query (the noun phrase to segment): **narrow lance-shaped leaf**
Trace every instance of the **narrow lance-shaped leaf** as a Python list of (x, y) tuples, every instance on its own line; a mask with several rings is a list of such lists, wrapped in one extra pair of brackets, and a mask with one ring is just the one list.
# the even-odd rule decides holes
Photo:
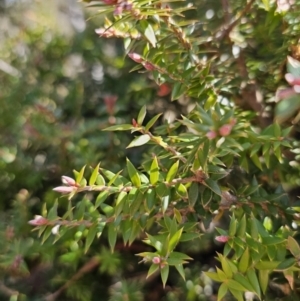
[(88, 234), (86, 238), (84, 250), (84, 253), (86, 253), (94, 240), (98, 231), (97, 227), (97, 223), (96, 223), (91, 227), (89, 229)]
[(219, 287), (217, 299), (219, 301), (221, 301), (228, 291), (228, 288), (226, 284), (224, 283), (222, 283), (220, 287)]
[(79, 183), (82, 181), (86, 165), (84, 166), (83, 166), (79, 173), (75, 173), (75, 171), (74, 171), (76, 179), (76, 182)]
[(108, 228), (108, 240), (110, 247), (112, 253), (114, 250), (115, 245), (116, 243), (117, 235), (117, 231), (114, 225), (112, 224), (110, 224)]
[(98, 174), (100, 165), (100, 162), (94, 169), (92, 174), (89, 180), (89, 185), (91, 186), (95, 184)]
[(127, 168), (129, 176), (134, 186), (139, 187), (141, 186), (141, 180), (139, 176), (138, 172), (130, 161), (131, 160), (127, 159)]
[(135, 138), (134, 139), (127, 147), (128, 148), (140, 146), (145, 144), (150, 141), (150, 136), (148, 134), (144, 134), (139, 136), (138, 136)]
[(161, 277), (163, 284), (164, 288), (165, 287), (167, 279), (168, 279), (169, 271), (169, 266), (167, 265), (161, 268)]
[(175, 177), (177, 173), (179, 165), (179, 161), (178, 161), (174, 163), (171, 167), (167, 174), (166, 179), (166, 180), (169, 184)]
[(121, 125), (116, 125), (108, 127), (102, 130), (105, 131), (126, 131), (130, 130), (134, 128), (132, 124), (119, 124)]
[(144, 105), (141, 109), (138, 115), (137, 121), (138, 125), (142, 125), (143, 122), (146, 115), (146, 106)]
[(142, 29), (142, 31), (147, 40), (150, 42), (153, 47), (156, 47), (156, 43), (157, 43), (156, 37), (153, 29), (149, 22), (145, 20), (143, 20), (140, 22)]
[(153, 186), (154, 185), (158, 182), (159, 176), (159, 168), (158, 164), (157, 157), (154, 157), (154, 158), (151, 165), (150, 170), (150, 182)]
[(158, 114), (155, 116), (146, 124), (145, 129), (148, 131), (155, 123), (162, 114), (161, 112), (160, 114)]

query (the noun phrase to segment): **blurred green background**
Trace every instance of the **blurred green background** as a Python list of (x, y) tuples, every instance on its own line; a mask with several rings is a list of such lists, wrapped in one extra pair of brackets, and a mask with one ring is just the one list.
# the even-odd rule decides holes
[[(222, 250), (222, 245), (213, 241), (213, 232), (209, 230), (202, 240), (179, 246), (195, 260), (185, 268), (187, 281), (183, 282), (175, 272), (171, 276), (164, 291), (158, 274), (145, 280), (148, 268), (138, 262), (138, 258), (134, 254), (144, 251), (147, 247), (138, 241), (125, 248), (120, 241), (116, 247), (116, 253), (111, 254), (104, 237), (94, 244), (87, 254), (83, 254), (82, 242), (76, 229), (54, 245), (47, 240), (43, 245), (27, 222), (43, 210), (43, 204), (51, 206), (59, 195), (51, 190), (60, 184), (62, 175), (72, 176), (72, 169), (79, 169), (84, 165), (95, 167), (100, 161), (102, 167), (115, 171), (123, 168), (126, 155), (135, 164), (139, 164), (143, 154), (143, 148), (125, 150), (131, 138), (131, 134), (101, 132), (105, 127), (118, 123), (130, 123), (143, 105), (147, 104), (149, 118), (159, 112), (164, 112), (164, 119), (172, 120), (193, 106), (193, 99), (184, 99), (171, 103), (169, 92), (161, 90), (145, 73), (129, 72), (135, 65), (125, 54), (122, 40), (98, 38), (94, 30), (102, 25), (103, 17), (95, 16), (96, 10), (86, 8), (74, 0), (59, 1), (9, 0), (0, 0), (0, 216), (0, 300), (93, 301), (137, 301), (146, 300), (181, 301), (216, 300), (216, 286), (200, 272), (215, 267), (215, 251)], [(256, 91), (263, 100), (270, 121), (274, 117), (274, 97), (277, 87), (285, 84), (283, 67), (290, 43), (294, 43), (299, 29), (288, 28), (286, 35), (282, 36), (281, 17), (270, 19), (267, 12), (261, 10), (247, 16), (251, 21), (242, 24), (230, 41), (204, 42), (203, 47), (208, 50), (208, 58), (215, 56), (218, 62), (212, 72), (216, 77), (221, 78), (223, 73), (231, 76), (222, 93), (233, 93), (233, 100), (244, 109), (256, 110), (245, 99), (240, 83), (246, 82), (251, 89), (254, 77), (259, 85)], [(207, 21), (196, 25), (200, 40), (209, 38), (223, 22), (225, 11), (218, 1), (199, 1), (197, 8), (189, 17)], [(246, 1), (238, 0), (232, 3), (233, 15)], [(244, 63), (238, 60), (233, 51), (234, 46), (246, 57)], [(293, 188), (299, 179), (291, 173), (287, 186)], [(269, 28), (269, 36), (265, 35), (265, 28)], [(241, 70), (241, 65), (247, 71), (246, 75)]]

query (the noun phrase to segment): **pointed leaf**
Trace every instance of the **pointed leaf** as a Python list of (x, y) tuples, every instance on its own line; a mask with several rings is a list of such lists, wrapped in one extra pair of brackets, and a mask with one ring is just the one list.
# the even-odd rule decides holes
[(174, 179), (177, 173), (179, 165), (179, 161), (178, 161), (174, 163), (169, 170), (166, 177), (166, 181), (169, 183)]
[(160, 273), (161, 271), (161, 278), (163, 283), (163, 287), (165, 287), (167, 279), (168, 279), (169, 271), (169, 266), (167, 265), (163, 267), (162, 266)]
[(153, 186), (154, 185), (158, 182), (159, 176), (159, 168), (158, 164), (157, 157), (154, 157), (154, 158), (151, 165), (150, 170), (150, 182)]
[(287, 242), (287, 247), (294, 256), (294, 257), (299, 258), (300, 256), (300, 248), (298, 242), (291, 236), (289, 236)]
[(141, 180), (139, 175), (138, 172), (130, 161), (131, 160), (127, 159), (127, 168), (129, 176), (134, 186), (139, 187), (141, 186)]
[(95, 209), (99, 207), (107, 198), (109, 195), (108, 191), (104, 191), (100, 193), (97, 197), (95, 203)]
[(100, 162), (94, 169), (92, 174), (89, 180), (89, 184), (90, 186), (94, 185), (98, 176), (100, 164)]
[(127, 131), (135, 128), (133, 126), (132, 124), (119, 124), (121, 125), (117, 125), (111, 126), (107, 128), (103, 129), (103, 131)]
[(209, 178), (207, 179), (202, 183), (210, 189), (215, 193), (221, 196), (222, 193), (220, 188), (217, 183), (218, 182), (213, 181), (213, 180)]
[(265, 294), (268, 286), (269, 280), (269, 271), (267, 270), (260, 270), (258, 271), (259, 275), (259, 281), (263, 294)]
[(250, 257), (249, 250), (247, 247), (239, 261), (238, 266), (238, 270), (243, 273), (245, 273), (247, 270), (249, 266), (249, 261)]
[(175, 267), (185, 282), (185, 273), (183, 267), (183, 265), (182, 264), (178, 264), (176, 265), (175, 266)]
[(84, 253), (87, 253), (88, 250), (95, 238), (98, 231), (97, 223), (95, 223), (91, 228), (90, 226), (86, 239), (85, 244)]
[(148, 272), (146, 279), (147, 278), (149, 277), (157, 271), (159, 270), (159, 265), (155, 264), (152, 264), (149, 269)]
[(112, 253), (113, 253), (117, 238), (117, 231), (114, 225), (115, 224), (110, 224), (108, 228), (108, 240), (110, 247)]
[(146, 124), (145, 129), (147, 131), (152, 127), (162, 114), (161, 112), (160, 114), (158, 114), (155, 116)]
[(137, 121), (138, 125), (142, 125), (143, 122), (146, 115), (146, 105), (144, 105), (141, 109), (138, 115)]
[(128, 148), (140, 146), (145, 144), (150, 141), (150, 136), (147, 134), (143, 134), (145, 135), (138, 136), (135, 138), (134, 139), (126, 148)]
[(156, 43), (157, 43), (156, 37), (154, 31), (152, 27), (146, 20), (142, 20), (140, 23), (142, 28), (142, 31), (147, 40), (150, 42), (153, 47), (156, 47)]
[(79, 173), (76, 175), (76, 183), (80, 183), (82, 181), (86, 165), (84, 166), (83, 166)]
[(226, 284), (224, 283), (222, 283), (220, 287), (219, 287), (217, 299), (219, 301), (221, 301), (228, 291), (228, 288)]

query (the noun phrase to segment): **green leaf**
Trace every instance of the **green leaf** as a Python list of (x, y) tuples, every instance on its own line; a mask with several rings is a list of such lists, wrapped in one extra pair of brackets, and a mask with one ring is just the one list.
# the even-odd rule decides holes
[(166, 181), (169, 183), (174, 179), (177, 173), (179, 165), (179, 161), (178, 161), (174, 163), (169, 170), (166, 177)]
[(299, 258), (300, 256), (300, 248), (298, 242), (291, 236), (289, 236), (287, 240), (287, 247), (291, 253), (292, 253), (294, 257)]
[(172, 235), (169, 241), (168, 252), (172, 252), (173, 250), (176, 246), (180, 240), (182, 234), (183, 228), (179, 229), (174, 235)]
[(226, 284), (224, 283), (222, 283), (220, 287), (219, 287), (217, 299), (219, 301), (221, 301), (228, 291), (228, 288)]
[(159, 271), (159, 265), (155, 264), (152, 264), (149, 269), (148, 272), (146, 279), (147, 278), (149, 277), (156, 272), (158, 269)]
[(238, 282), (232, 279), (230, 279), (226, 282), (228, 287), (228, 288), (243, 292), (245, 292), (248, 290), (245, 287)]
[(182, 264), (178, 264), (176, 265), (175, 266), (175, 267), (185, 282), (185, 273), (183, 267), (183, 265)]
[(230, 289), (229, 287), (229, 290), (233, 296), (234, 296), (237, 301), (244, 301), (244, 293), (241, 291), (235, 289), (231, 287)]
[(251, 292), (254, 292), (254, 289), (247, 278), (243, 275), (240, 273), (236, 273), (235, 275), (234, 273), (233, 279), (236, 281), (244, 287), (247, 288), (245, 289)]
[(169, 267), (170, 266), (166, 265), (165, 266), (161, 268), (160, 272), (161, 274), (161, 278), (163, 283), (163, 287), (165, 287), (167, 279), (168, 279), (169, 271)]
[(115, 174), (107, 170), (103, 170), (102, 168), (102, 171), (107, 178), (109, 179), (109, 184), (108, 182), (107, 186), (110, 186), (114, 184), (117, 186), (123, 186), (123, 184), (124, 184), (120, 178), (120, 173), (121, 175), (122, 170)]
[(265, 245), (274, 245), (284, 243), (286, 241), (285, 238), (277, 237), (262, 237), (262, 243)]
[(279, 270), (286, 270), (295, 265), (296, 263), (296, 259), (294, 258), (289, 258), (283, 261), (278, 265), (276, 269)]
[(146, 124), (145, 129), (147, 131), (151, 128), (158, 119), (162, 114), (162, 113), (156, 115)]
[(263, 294), (265, 294), (268, 286), (269, 280), (269, 271), (267, 270), (260, 270), (258, 271), (259, 277), (259, 281)]
[(182, 83), (178, 82), (176, 82), (173, 87), (171, 95), (171, 100), (173, 101), (179, 98), (184, 92), (184, 87)]
[(117, 230), (112, 222), (108, 227), (108, 240), (111, 251), (113, 253), (117, 238)]
[(144, 105), (141, 109), (138, 115), (137, 120), (138, 125), (142, 125), (143, 122), (146, 115), (146, 105)]
[(95, 238), (98, 231), (97, 223), (96, 223), (91, 226), (93, 227), (90, 227), (86, 238), (84, 250), (84, 253), (87, 253), (88, 250)]
[(246, 231), (246, 218), (245, 214), (241, 217), (243, 218), (240, 218), (237, 231), (237, 236), (240, 237), (245, 237)]
[(154, 47), (156, 47), (156, 43), (157, 43), (156, 37), (153, 29), (151, 25), (145, 20), (141, 20), (140, 23), (142, 31), (142, 32), (146, 38), (151, 44)]
[(199, 188), (198, 183), (194, 182), (193, 182), (188, 191), (189, 205), (193, 207), (196, 203), (198, 199), (199, 195)]
[(259, 270), (275, 270), (279, 264), (281, 262), (277, 261), (258, 261), (260, 262), (256, 263), (255, 268)]
[(85, 166), (84, 165), (78, 174), (75, 174), (76, 178), (76, 183), (80, 183), (82, 181), (86, 165)]
[(220, 262), (221, 260), (222, 269), (226, 275), (228, 279), (229, 278), (232, 278), (233, 274), (232, 270), (229, 263), (229, 259), (225, 258), (227, 257), (221, 256), (219, 253)]
[(207, 179), (205, 179), (204, 183), (203, 181), (203, 185), (207, 186), (210, 189), (215, 193), (216, 193), (216, 194), (221, 196), (222, 193), (220, 188), (217, 183), (217, 182), (214, 181), (209, 178)]
[(237, 223), (237, 221), (234, 215), (233, 217), (232, 215), (229, 227), (229, 232), (228, 230), (229, 236), (233, 237), (236, 233)]
[(134, 186), (139, 187), (141, 186), (141, 180), (139, 176), (138, 172), (128, 158), (127, 159), (127, 168), (129, 176)]
[(100, 162), (94, 169), (92, 174), (89, 180), (89, 184), (90, 186), (94, 185), (98, 176), (100, 164)]
[(181, 182), (179, 185), (176, 185), (176, 191), (179, 196), (183, 199), (186, 200), (184, 199), (188, 199), (188, 193), (186, 188), (185, 185), (184, 186)]
[(153, 186), (154, 185), (158, 182), (159, 176), (159, 168), (158, 164), (157, 157), (154, 157), (154, 158), (151, 165), (150, 170), (150, 182)]
[(95, 209), (99, 207), (107, 198), (109, 195), (108, 191), (104, 191), (100, 193), (97, 197), (95, 203)]
[(256, 153), (252, 155), (251, 158), (254, 164), (261, 170), (262, 170), (262, 166), (258, 156)]
[(247, 277), (249, 281), (254, 289), (254, 291), (257, 295), (260, 299), (261, 298), (261, 294), (259, 282), (256, 274), (254, 269), (252, 268), (251, 268), (247, 270)]
[(217, 273), (213, 272), (204, 272), (205, 275), (213, 280), (217, 282), (222, 282), (222, 281)]
[(238, 270), (243, 273), (245, 273), (247, 270), (249, 266), (249, 261), (250, 257), (249, 250), (247, 247), (239, 261), (238, 266)]
[(117, 125), (111, 126), (107, 128), (103, 129), (103, 131), (127, 131), (135, 128), (134, 127), (132, 124), (119, 124), (121, 125)]
[(144, 134), (144, 135), (137, 136), (126, 148), (128, 148), (140, 146), (145, 144), (150, 141), (150, 136), (148, 134)]
[(96, 181), (96, 184), (101, 186), (105, 186), (106, 183), (105, 180), (102, 175), (98, 174)]

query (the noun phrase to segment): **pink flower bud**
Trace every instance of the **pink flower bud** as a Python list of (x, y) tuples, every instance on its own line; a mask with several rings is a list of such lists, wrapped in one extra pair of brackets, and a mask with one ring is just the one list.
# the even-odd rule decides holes
[(231, 133), (232, 127), (230, 124), (226, 124), (222, 126), (219, 129), (219, 134), (224, 137), (224, 136), (228, 136)]
[(160, 257), (155, 257), (152, 259), (152, 263), (155, 264), (159, 264), (161, 261)]
[(123, 7), (121, 6), (117, 6), (114, 11), (114, 15), (121, 15), (123, 12)]
[(216, 139), (217, 133), (216, 132), (211, 130), (212, 131), (207, 132), (206, 137), (210, 140), (214, 139), (215, 137)]
[(34, 219), (29, 221), (28, 220), (28, 224), (35, 226), (37, 226), (46, 225), (48, 222), (49, 221), (45, 218), (39, 215), (35, 215)]
[(63, 176), (61, 177), (62, 179), (62, 183), (69, 186), (76, 186), (76, 181), (72, 178), (67, 176)]
[(143, 61), (143, 59), (139, 54), (135, 53), (129, 53), (128, 55), (131, 59), (137, 63), (142, 63)]
[(229, 239), (229, 237), (224, 235), (219, 236), (215, 237), (215, 240), (219, 242), (226, 243)]
[(152, 71), (156, 69), (154, 65), (149, 62), (144, 62), (143, 65), (145, 68), (146, 69), (150, 71)]
[(52, 190), (63, 194), (68, 194), (72, 192), (76, 189), (74, 186), (60, 186), (55, 188)]
[(134, 127), (138, 127), (138, 124), (136, 120), (134, 119), (132, 119), (132, 124)]

